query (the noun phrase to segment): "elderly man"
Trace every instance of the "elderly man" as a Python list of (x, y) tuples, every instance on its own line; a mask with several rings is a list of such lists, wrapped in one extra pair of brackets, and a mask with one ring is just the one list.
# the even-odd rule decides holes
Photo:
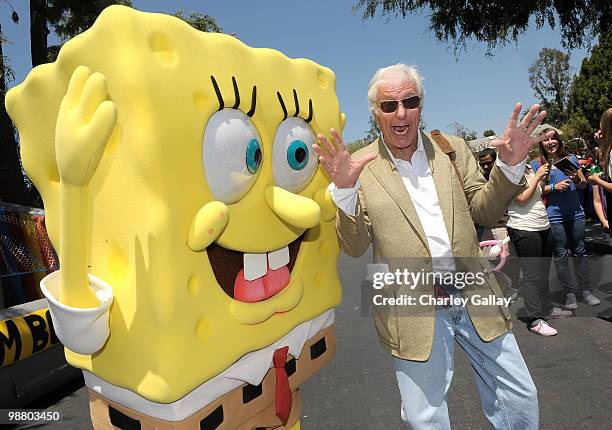
[[(373, 244), (373, 258), (378, 267), (385, 267), (389, 276), (401, 268), (418, 273), (450, 274), (456, 276), (462, 271), (477, 275), (482, 282), (462, 288), (454, 277), (454, 285), (424, 277), (410, 286), (398, 278), (378, 291), (386, 298), (408, 297), (406, 304), (373, 306), (373, 315), (380, 342), (393, 355), (401, 399), (401, 417), (408, 425), (416, 429), (450, 429), (446, 397), (453, 374), (454, 339), (465, 351), (472, 364), (485, 415), (496, 429), (538, 429), (538, 404), (536, 390), (511, 330), (511, 317), (507, 308), (498, 304), (501, 293), (494, 277), (488, 271), (488, 261), (481, 256), (473, 223), (491, 226), (500, 218), (515, 195), (524, 189), (523, 171), (529, 148), (546, 137), (531, 138), (530, 134), (546, 115), (535, 104), (519, 124), (520, 103), (515, 106), (503, 137), (490, 143), (498, 150), (498, 157), (487, 182), (479, 172), (477, 164), (462, 138), (420, 132), (418, 127), (424, 99), (422, 78), (414, 67), (398, 64), (377, 71), (371, 81), (368, 96), (370, 107), (382, 131), (383, 136), (350, 157), (339, 133), (332, 129), (330, 138), (319, 134), (320, 144), (314, 146), (320, 161), (332, 179), (330, 190), (337, 207), (337, 236), (342, 249), (352, 257), (360, 256)], [(492, 296), (495, 300), (485, 303), (475, 299)]]

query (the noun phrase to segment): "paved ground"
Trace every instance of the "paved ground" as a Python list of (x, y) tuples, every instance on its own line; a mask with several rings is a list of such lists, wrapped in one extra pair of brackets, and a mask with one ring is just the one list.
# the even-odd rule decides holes
[[(607, 316), (612, 315), (612, 249), (605, 244), (605, 239), (598, 228), (589, 227), (589, 249), (591, 256), (591, 274), (596, 293), (602, 300), (602, 304), (594, 309), (581, 304), (576, 317), (550, 323), (559, 330), (559, 335), (553, 338), (543, 338), (529, 333), (522, 322), (515, 318), (515, 335), (539, 392), (541, 423), (541, 429), (612, 429), (612, 419), (609, 412), (612, 399), (612, 325)], [(337, 310), (337, 333), (338, 343), (336, 360), (303, 387), (304, 405), (302, 413), (302, 428), (306, 430), (350, 429), (385, 430), (402, 428), (399, 416), (399, 395), (390, 358), (377, 342), (371, 318), (362, 317), (359, 288), (370, 255), (357, 260), (342, 256), (339, 268), (344, 287), (344, 300)], [(483, 415), (469, 364), (460, 348), (456, 348), (454, 380), (450, 392), (449, 406), (453, 428), (461, 430), (489, 428)], [(55, 429), (91, 429), (86, 393), (80, 380), (31, 406), (61, 410), (65, 418), (63, 423), (45, 427)], [(514, 315), (521, 314), (522, 305), (520, 301), (513, 306)], [(562, 299), (562, 293), (558, 291), (552, 295), (557, 301)]]

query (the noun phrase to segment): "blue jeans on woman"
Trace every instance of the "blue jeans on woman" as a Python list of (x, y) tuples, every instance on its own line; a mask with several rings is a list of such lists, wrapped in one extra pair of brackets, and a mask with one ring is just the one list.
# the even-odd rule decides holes
[[(578, 219), (559, 223), (551, 224), (551, 228), (554, 242), (554, 259), (559, 282), (566, 293), (575, 293), (585, 291), (591, 291), (587, 254), (585, 246), (585, 219)], [(572, 281), (569, 263), (570, 254), (573, 254), (574, 269), (578, 285), (576, 287)]]

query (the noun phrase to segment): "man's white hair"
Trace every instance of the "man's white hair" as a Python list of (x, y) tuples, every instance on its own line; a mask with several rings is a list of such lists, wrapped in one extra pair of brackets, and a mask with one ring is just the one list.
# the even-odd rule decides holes
[(369, 85), (368, 94), (369, 109), (372, 113), (378, 107), (377, 102), (378, 86), (384, 82), (391, 82), (401, 80), (405, 78), (411, 80), (415, 83), (421, 102), (421, 107), (423, 106), (425, 93), (423, 85), (423, 78), (415, 66), (409, 66), (402, 63), (397, 64), (378, 69), (372, 78)]

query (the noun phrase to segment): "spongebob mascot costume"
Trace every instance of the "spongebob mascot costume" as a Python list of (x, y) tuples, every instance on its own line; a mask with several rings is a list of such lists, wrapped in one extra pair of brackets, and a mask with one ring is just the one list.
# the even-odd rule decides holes
[(34, 68), (24, 82), (7, 93), (6, 106), (19, 131), (24, 168), (44, 198), (49, 234), (61, 258), (61, 269), (40, 282), (69, 363), (82, 370), (89, 394), (91, 416), (95, 429), (299, 429), (300, 385), (331, 359), (335, 351), (334, 310), (342, 298), (336, 269), (338, 247), (335, 236), (335, 208), (326, 189), (330, 180), (318, 166), (318, 158), (312, 148), (317, 133), (344, 127), (332, 71), (306, 59), (290, 59), (275, 50), (250, 48), (233, 36), (199, 32), (177, 18), (112, 5), (102, 13), (92, 28), (65, 44), (55, 62)]

